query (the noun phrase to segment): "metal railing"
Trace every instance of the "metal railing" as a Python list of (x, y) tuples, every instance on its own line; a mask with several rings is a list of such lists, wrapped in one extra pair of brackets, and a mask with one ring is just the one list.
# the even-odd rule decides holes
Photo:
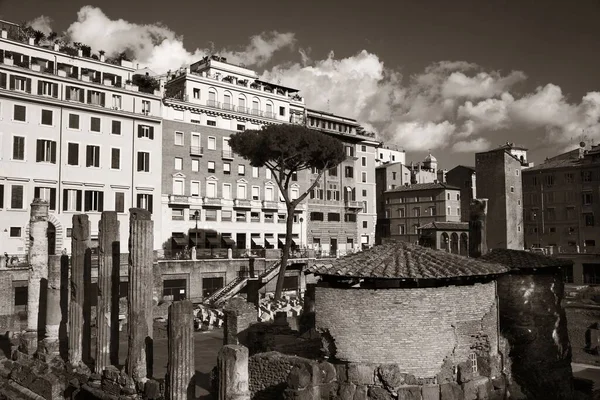
[(229, 150), (222, 150), (222, 159), (232, 159), (234, 158), (234, 154), (233, 151)]
[[(196, 250), (196, 260), (217, 259), (228, 259), (229, 248), (200, 248)], [(170, 249), (164, 250), (161, 259), (166, 260), (192, 260), (192, 252), (190, 247), (186, 249)], [(265, 258), (265, 249), (243, 249), (231, 248), (232, 258), (237, 259), (243, 259), (252, 257), (261, 258)]]
[(190, 154), (193, 155), (203, 155), (203, 147), (201, 146), (190, 146)]

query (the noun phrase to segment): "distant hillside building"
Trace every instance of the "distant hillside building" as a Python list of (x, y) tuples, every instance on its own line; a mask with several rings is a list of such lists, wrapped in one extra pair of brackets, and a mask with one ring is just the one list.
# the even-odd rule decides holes
[(476, 198), (476, 180), (475, 167), (470, 166), (458, 165), (447, 172), (446, 177), (446, 182), (449, 184), (460, 188), (461, 198), (461, 221), (465, 222), (469, 222), (469, 206), (472, 199)]
[(490, 249), (497, 248), (520, 250), (524, 248), (522, 189), (522, 179), (521, 170), (530, 166), (526, 158), (526, 149), (515, 147), (509, 143), (500, 147), (489, 151), (476, 154), (476, 174), (481, 177), (477, 183), (477, 197), (488, 199), (487, 233), (487, 244)]
[(378, 242), (393, 239), (415, 243), (419, 241), (419, 232), (422, 225), (434, 222), (444, 222), (449, 221), (460, 222), (460, 188), (441, 183), (426, 183), (401, 186), (394, 189), (383, 191), (382, 195), (384, 206), (382, 211), (378, 216)]

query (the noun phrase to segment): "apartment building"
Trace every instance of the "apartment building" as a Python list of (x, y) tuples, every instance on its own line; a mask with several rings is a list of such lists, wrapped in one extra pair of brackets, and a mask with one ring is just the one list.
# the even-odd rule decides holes
[(406, 164), (406, 152), (402, 149), (397, 146), (383, 143), (381, 143), (377, 150), (377, 156), (375, 161), (376, 167), (389, 163), (397, 163)]
[[(124, 60), (107, 62), (102, 55), (48, 43), (37, 43), (32, 39), (14, 35), (18, 30), (14, 24), (2, 22), (0, 40), (0, 222), (0, 251), (12, 254), (26, 254), (28, 243), (29, 206), (35, 197), (48, 200), (50, 209), (49, 240), (50, 253), (60, 254), (63, 249), (70, 250), (71, 222), (73, 214), (85, 212), (90, 218), (92, 240), (97, 239), (99, 215), (104, 210), (117, 210), (121, 224), (121, 242), (128, 243), (128, 208), (142, 207), (154, 212), (153, 199), (159, 198), (161, 165), (160, 158), (162, 132), (160, 91), (145, 93), (131, 82), (135, 70), (130, 62)], [(156, 231), (160, 232), (160, 218), (154, 218)]]
[(460, 188), (461, 200), (461, 221), (465, 222), (469, 222), (470, 216), (470, 204), (473, 199), (477, 198), (476, 189), (476, 180), (475, 167), (462, 165), (458, 165), (447, 172), (446, 177), (446, 182), (449, 184)]
[(589, 148), (583, 147), (555, 156), (536, 166), (523, 171), (524, 233), (526, 247), (544, 247), (551, 246), (562, 252), (598, 252), (600, 244), (600, 230), (594, 216), (600, 215), (600, 194), (598, 190), (600, 179), (600, 145)]
[(383, 212), (378, 215), (378, 242), (392, 239), (417, 243), (420, 237), (420, 227), (435, 222), (460, 222), (460, 188), (443, 183), (430, 183), (405, 185), (383, 191), (383, 201), (384, 205)]
[(526, 149), (515, 147), (511, 142), (507, 144), (486, 152), (475, 154), (476, 163), (475, 167), (476, 173), (480, 178), (477, 182), (477, 197), (488, 199), (487, 230), (487, 244), (490, 249), (499, 248), (522, 250), (524, 246), (522, 190), (522, 171), (533, 165), (527, 162)]
[[(170, 76), (166, 83), (163, 113), (162, 164), (162, 245), (166, 250), (177, 250), (194, 245), (200, 248), (281, 248), (285, 241), (287, 211), (278, 187), (269, 169), (252, 167), (249, 162), (233, 153), (228, 143), (230, 134), (248, 129), (258, 129), (263, 125), (285, 123), (304, 124), (304, 103), (297, 90), (260, 80), (255, 72), (247, 68), (229, 63), (222, 57), (213, 56), (205, 58)], [(305, 246), (307, 223), (306, 204), (297, 206), (293, 230), (294, 246)], [(290, 195), (293, 199), (306, 190), (306, 174), (300, 174), (290, 186)]]
[[(347, 157), (342, 163), (324, 173), (319, 184), (311, 193), (307, 204), (309, 215), (307, 238), (308, 244), (313, 248), (328, 252), (343, 253), (373, 246), (375, 240), (376, 208), (375, 165), (379, 143), (372, 135), (364, 134), (356, 120), (321, 111), (306, 109), (307, 126), (333, 136), (343, 141)], [(312, 173), (308, 178), (308, 184), (314, 182), (317, 171), (311, 171)]]

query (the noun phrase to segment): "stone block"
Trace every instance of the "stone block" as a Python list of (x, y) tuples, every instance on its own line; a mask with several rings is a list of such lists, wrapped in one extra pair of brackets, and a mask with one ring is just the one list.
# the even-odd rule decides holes
[(287, 384), (290, 389), (298, 390), (306, 388), (310, 386), (312, 382), (312, 376), (310, 366), (302, 364), (297, 366), (293, 367), (288, 376), (287, 380)]
[[(368, 398), (371, 400), (394, 400), (394, 396), (386, 389), (382, 387), (374, 386), (373, 386), (369, 388), (368, 393)], [(415, 398), (415, 400), (420, 400), (420, 392), (419, 394), (419, 399)], [(413, 400), (412, 398), (409, 399)]]
[(317, 395), (313, 389), (314, 388), (299, 389), (301, 390), (288, 388), (283, 391), (282, 398), (284, 400), (313, 400), (318, 399)]
[(378, 367), (378, 374), (381, 381), (384, 386), (388, 388), (394, 389), (400, 386), (404, 383), (404, 380), (398, 365), (396, 364), (383, 364)]
[(327, 384), (333, 382), (337, 377), (336, 369), (333, 364), (326, 362), (321, 362), (318, 366), (320, 371), (319, 384)]
[(462, 385), (465, 400), (487, 400), (487, 395), (491, 390), (491, 384), (487, 378), (477, 378), (464, 383)]
[(372, 364), (350, 363), (348, 366), (348, 382), (353, 383), (357, 385), (373, 385), (375, 381), (375, 376), (376, 366)]
[(364, 385), (359, 385), (361, 386), (357, 386), (355, 391), (353, 400), (366, 400), (368, 399), (367, 395), (368, 391), (368, 387)]
[(159, 382), (156, 381), (151, 379), (151, 380), (146, 381), (144, 387), (144, 395), (146, 399), (151, 400), (156, 400), (160, 398), (161, 396), (160, 387)]
[(440, 400), (463, 400), (464, 396), (462, 387), (456, 383), (453, 382), (449, 383), (445, 383), (440, 385)]
[(419, 386), (412, 386), (408, 387), (401, 387), (397, 389), (397, 399), (400, 400), (421, 400), (421, 387)]
[(324, 384), (318, 386), (318, 394), (320, 399), (326, 400), (333, 399), (335, 398), (338, 391), (339, 386), (337, 382), (332, 382)]
[(355, 385), (351, 383), (342, 383), (339, 385), (338, 394), (338, 398), (343, 399), (353, 399), (356, 391), (356, 385)]
[(440, 389), (439, 385), (426, 385), (422, 387), (422, 396), (423, 400), (440, 400)]
[(457, 378), (459, 383), (464, 383), (468, 382), (473, 379), (474, 375), (472, 370), (472, 366), (468, 363), (465, 362), (458, 364), (458, 374)]

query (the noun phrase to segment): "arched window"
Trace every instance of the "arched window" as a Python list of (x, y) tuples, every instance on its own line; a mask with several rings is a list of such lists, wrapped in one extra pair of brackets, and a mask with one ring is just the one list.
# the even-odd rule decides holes
[(232, 97), (231, 92), (227, 91), (224, 92), (223, 105), (223, 109), (230, 110), (232, 109)]
[(252, 101), (252, 114), (255, 115), (259, 115), (260, 113), (260, 103), (259, 99), (255, 97)]
[(440, 249), (444, 250), (448, 252), (449, 250), (449, 237), (447, 233), (445, 232), (443, 232), (441, 236), (441, 238)]
[(218, 107), (218, 97), (216, 89), (212, 88), (210, 88), (208, 92), (208, 96), (207, 105), (213, 107)]
[(274, 118), (275, 116), (274, 112), (272, 111), (274, 110), (273, 103), (269, 101), (266, 104), (266, 110), (265, 108), (266, 117), (270, 118)]
[(455, 232), (451, 234), (450, 242), (451, 240), (451, 253), (456, 254), (460, 253), (459, 252), (459, 245), (457, 232), (456, 234)]
[(460, 254), (464, 256), (467, 256), (468, 254), (468, 236), (466, 233), (462, 233), (460, 236)]
[(240, 95), (238, 99), (238, 111), (241, 112), (247, 113), (246, 102), (246, 97), (242, 95)]

